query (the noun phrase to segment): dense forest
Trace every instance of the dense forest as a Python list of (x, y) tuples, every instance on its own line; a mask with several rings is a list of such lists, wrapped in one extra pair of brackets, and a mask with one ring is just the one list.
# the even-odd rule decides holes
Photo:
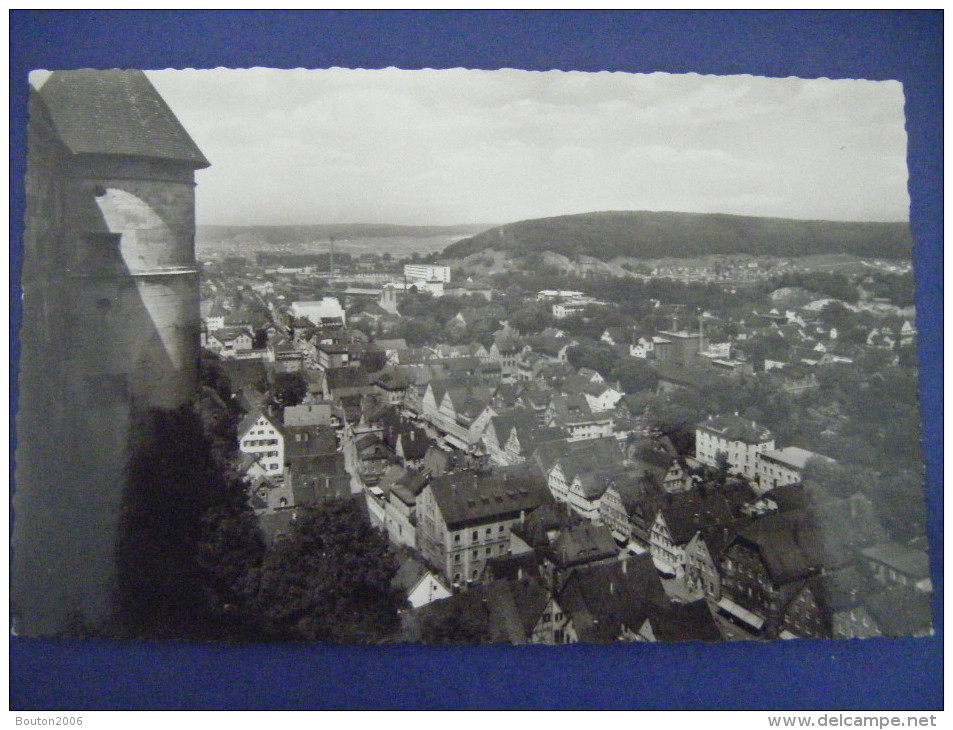
[(549, 251), (571, 257), (579, 255), (595, 256), (605, 261), (618, 257), (653, 258), (701, 256), (715, 254), (736, 254), (792, 256), (838, 253), (884, 258), (909, 258), (912, 253), (912, 237), (907, 223), (874, 223), (815, 221), (729, 215), (639, 211), (635, 212), (599, 212), (522, 221), (491, 229), (452, 244), (444, 252), (445, 258), (460, 258), (489, 249), (526, 253)]

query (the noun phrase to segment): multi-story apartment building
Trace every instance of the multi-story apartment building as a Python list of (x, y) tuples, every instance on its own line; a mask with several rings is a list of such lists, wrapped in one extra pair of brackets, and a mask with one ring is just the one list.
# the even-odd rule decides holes
[(458, 585), (478, 581), (488, 559), (508, 554), (510, 542), (510, 530), (519, 524), (528, 512), (553, 500), (544, 481), (534, 469), (521, 467), (500, 467), (490, 472), (458, 471), (433, 478), (417, 497), (417, 545), (426, 559), (452, 583)]
[(412, 264), (406, 264), (404, 267), (404, 275), (408, 280), (437, 281), (447, 283), (451, 282), (451, 272), (450, 267), (434, 265)]
[(718, 453), (725, 453), (730, 472), (742, 475), (754, 481), (758, 475), (758, 454), (775, 449), (775, 437), (769, 430), (750, 420), (743, 419), (736, 415), (727, 415), (711, 418), (696, 427), (696, 459), (709, 466), (718, 467)]

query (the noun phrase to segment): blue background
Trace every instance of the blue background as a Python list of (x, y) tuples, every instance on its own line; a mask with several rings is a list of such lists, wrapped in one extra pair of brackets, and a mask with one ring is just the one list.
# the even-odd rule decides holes
[(938, 709), (942, 707), (942, 11), (874, 12), (457, 12), (141, 12), (15, 11), (11, 13), (11, 354), (15, 359), (19, 304), (27, 89), (26, 74), (32, 68), (301, 67), (499, 68), (651, 71), (902, 80), (905, 90), (920, 338), (921, 374), (937, 636), (927, 639), (717, 645), (632, 645), (560, 648), (506, 647), (483, 648), (254, 646), (238, 647), (10, 639), (10, 709), (588, 709)]

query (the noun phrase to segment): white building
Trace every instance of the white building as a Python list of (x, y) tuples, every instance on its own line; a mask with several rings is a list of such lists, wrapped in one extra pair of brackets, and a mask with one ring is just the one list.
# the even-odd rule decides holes
[(325, 297), (317, 301), (294, 301), (289, 308), (290, 314), (296, 318), (306, 318), (316, 325), (320, 325), (323, 319), (339, 319), (346, 324), (345, 312), (338, 299), (334, 297)]
[(833, 459), (801, 448), (792, 446), (780, 449), (764, 451), (758, 454), (757, 462), (758, 488), (760, 494), (776, 487), (801, 483), (805, 466), (810, 459), (817, 459), (830, 463), (835, 463)]
[(405, 264), (404, 269), (404, 276), (411, 280), (420, 280), (428, 282), (438, 282), (449, 283), (451, 280), (451, 272), (450, 267), (445, 266), (414, 264)]
[(284, 449), (284, 434), (278, 425), (260, 411), (251, 411), (241, 422), (238, 427), (239, 451), (255, 458), (262, 466), (269, 478), (283, 480)]
[(718, 467), (718, 453), (724, 453), (727, 457), (729, 471), (734, 474), (740, 474), (753, 481), (758, 475), (758, 453), (775, 449), (775, 438), (771, 432), (753, 421), (730, 415), (711, 418), (696, 427), (696, 456), (699, 461), (711, 467)]
[(569, 301), (555, 304), (552, 307), (552, 313), (554, 318), (558, 319), (562, 319), (572, 315), (581, 313), (588, 304), (582, 301)]
[(550, 302), (558, 300), (576, 299), (584, 297), (584, 293), (579, 291), (565, 290), (543, 290), (537, 293), (537, 301), (546, 302)]

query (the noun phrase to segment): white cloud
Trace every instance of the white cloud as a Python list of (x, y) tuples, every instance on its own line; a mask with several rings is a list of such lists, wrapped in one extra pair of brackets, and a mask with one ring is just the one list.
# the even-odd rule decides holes
[(446, 70), (292, 70), (150, 71), (151, 78), (214, 166), (198, 175), (199, 216), (201, 222), (344, 222), (348, 220), (427, 223), (496, 222), (585, 210), (644, 209), (708, 210), (723, 205), (725, 212), (846, 219), (903, 219), (908, 209), (902, 91), (898, 83), (656, 74)]

